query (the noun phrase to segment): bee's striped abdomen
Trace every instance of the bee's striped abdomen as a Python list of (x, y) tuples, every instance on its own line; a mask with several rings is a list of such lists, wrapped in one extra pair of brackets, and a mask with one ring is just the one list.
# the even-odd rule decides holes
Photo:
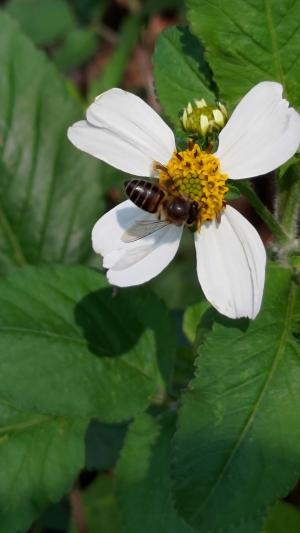
[(155, 213), (157, 210), (160, 203), (166, 194), (156, 185), (150, 181), (134, 179), (129, 181), (125, 182), (125, 191), (129, 199), (138, 207), (150, 213)]

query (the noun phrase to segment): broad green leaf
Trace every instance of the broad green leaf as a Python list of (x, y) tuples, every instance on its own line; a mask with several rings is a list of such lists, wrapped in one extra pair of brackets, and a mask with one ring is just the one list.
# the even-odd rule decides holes
[(152, 418), (148, 415), (144, 414), (136, 418), (129, 429), (117, 468), (116, 488), (120, 511), (124, 528), (124, 533), (161, 533), (165, 532), (180, 533), (191, 533), (192, 529), (188, 526), (178, 517), (174, 508), (171, 496), (170, 473), (170, 450), (171, 440), (175, 427), (175, 421), (173, 415), (167, 415), (159, 421)]
[[(261, 517), (242, 523), (236, 526), (231, 527), (228, 529), (226, 529), (226, 533), (261, 533), (262, 531), (262, 527), (263, 519), (264, 518)], [(196, 530), (199, 531), (201, 530)]]
[[(114, 490), (115, 482), (114, 477), (107, 475), (99, 475), (87, 489), (79, 494), (82, 504), (82, 512), (85, 526), (88, 533), (119, 533), (122, 531), (120, 518)], [(69, 533), (78, 533), (78, 526), (73, 518), (70, 525)]]
[(189, 101), (196, 99), (205, 98), (208, 102), (215, 103), (215, 97), (210, 86), (210, 72), (203, 58), (203, 50), (200, 44), (194, 36), (189, 33), (188, 29), (180, 28), (168, 28), (162, 32), (158, 39), (154, 56), (154, 69), (155, 85), (158, 97), (163, 109), (176, 128), (180, 127), (180, 114)]
[(202, 296), (202, 292), (198, 281), (196, 269), (196, 259), (194, 239), (192, 233), (188, 231), (184, 231), (178, 252), (175, 258), (159, 276), (150, 281), (150, 285), (161, 298), (165, 301), (169, 308), (174, 309), (184, 309), (188, 306), (198, 302)]
[(196, 337), (197, 329), (199, 323), (202, 316), (209, 309), (210, 305), (207, 301), (203, 299), (197, 303), (187, 308), (184, 314), (183, 323), (183, 330), (188, 340), (192, 343), (194, 343)]
[(300, 36), (299, 28), (300, 10), (300, 0), (286, 0), (282, 2), (275, 0), (229, 0), (225, 2), (221, 0), (187, 0), (188, 16), (194, 33), (200, 38), (206, 49), (206, 58), (213, 71), (215, 79), (220, 89), (222, 97), (230, 104), (236, 103), (252, 86), (261, 81), (270, 80), (276, 80), (282, 83), (289, 100), (295, 106), (300, 105), (300, 65), (299, 58)]
[[(25, 409), (21, 406), (17, 407), (0, 393), (0, 533), (13, 533), (26, 530), (37, 515), (52, 501), (56, 501), (69, 489), (84, 461), (84, 452), (83, 445), (86, 422), (74, 419), (58, 416), (53, 413), (46, 415), (41, 413), (37, 404), (32, 411)], [(27, 387), (36, 387), (33, 380)], [(16, 382), (19, 377), (15, 375)]]
[(139, 15), (131, 15), (126, 18), (121, 27), (118, 37), (118, 41), (116, 47), (103, 72), (91, 82), (89, 89), (88, 98), (91, 101), (98, 95), (107, 90), (113, 87), (120, 85), (133, 49), (136, 44), (141, 31), (142, 19)]
[(266, 522), (263, 529), (263, 533), (300, 533), (300, 510), (295, 506), (285, 502), (279, 502), (269, 510)]
[(68, 71), (74, 68), (79, 67), (85, 63), (93, 56), (97, 49), (98, 45), (98, 37), (96, 33), (90, 29), (76, 28), (67, 34), (61, 47), (57, 49), (56, 53), (54, 55), (54, 60), (56, 64), (60, 69)]
[(163, 395), (165, 387), (163, 379), (168, 380), (173, 363), (175, 341), (173, 327), (166, 309), (149, 290), (138, 288), (122, 290), (116, 294), (108, 287), (104, 276), (85, 267), (28, 267), (15, 273), (0, 281), (0, 399), (12, 401), (16, 407), (33, 411), (38, 407), (38, 413), (74, 417), (98, 417), (107, 423), (127, 419), (146, 408), (155, 394)]
[(72, 12), (66, 0), (10, 0), (6, 8), (11, 15), (18, 20), (23, 31), (38, 45), (46, 45), (51, 43), (57, 39), (62, 37), (75, 23)]
[(228, 529), (230, 525), (249, 520), (262, 513), (264, 508), (289, 492), (300, 475), (300, 358), (299, 334), (300, 312), (298, 287), (292, 282), (291, 271), (272, 265), (268, 272), (263, 309), (255, 321), (241, 320), (229, 320), (213, 311), (209, 318), (206, 313), (202, 322), (210, 323), (210, 327), (198, 348), (198, 354), (196, 375), (183, 399), (178, 422), (178, 431), (174, 438), (174, 490), (178, 512), (193, 526), (207, 532)]
[(66, 136), (68, 126), (83, 115), (83, 110), (72, 100), (59, 76), (44, 55), (36, 50), (28, 39), (22, 35), (16, 23), (0, 11), (0, 217), (0, 272), (4, 273), (26, 263), (59, 262), (75, 263), (85, 261), (91, 252), (90, 230), (102, 211), (100, 172), (101, 162), (81, 153), (72, 146)]
[(127, 424), (103, 424), (93, 419), (88, 429), (86, 436), (86, 461), (85, 465), (88, 470), (109, 470), (116, 464), (120, 451), (123, 445), (127, 428)]

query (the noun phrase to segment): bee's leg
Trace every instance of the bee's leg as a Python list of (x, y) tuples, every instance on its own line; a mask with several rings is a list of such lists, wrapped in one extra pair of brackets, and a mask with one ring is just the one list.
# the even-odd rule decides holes
[(157, 162), (154, 162), (153, 165), (153, 170), (156, 172), (162, 171), (166, 173), (168, 173), (167, 167), (166, 167), (163, 165)]

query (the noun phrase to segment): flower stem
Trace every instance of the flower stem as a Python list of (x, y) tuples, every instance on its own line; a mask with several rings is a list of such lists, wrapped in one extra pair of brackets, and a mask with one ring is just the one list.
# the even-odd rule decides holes
[(286, 231), (285, 227), (278, 222), (275, 217), (264, 204), (259, 197), (248, 180), (237, 180), (235, 183), (243, 195), (246, 197), (250, 204), (255, 210), (275, 237), (279, 244), (287, 244), (290, 239), (289, 233)]
[(280, 222), (291, 239), (295, 238), (297, 233), (297, 226), (299, 210), (300, 190), (300, 169), (299, 165), (294, 165), (289, 169), (284, 177), (287, 184), (286, 187), (287, 190), (279, 190), (280, 218)]

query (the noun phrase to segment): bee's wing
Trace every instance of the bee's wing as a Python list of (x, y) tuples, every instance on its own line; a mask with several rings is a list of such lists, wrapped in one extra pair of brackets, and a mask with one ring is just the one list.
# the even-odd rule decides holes
[(154, 233), (155, 232), (165, 227), (171, 223), (166, 220), (154, 220), (152, 221), (142, 220), (135, 223), (124, 232), (121, 238), (122, 242), (128, 243), (136, 241)]

